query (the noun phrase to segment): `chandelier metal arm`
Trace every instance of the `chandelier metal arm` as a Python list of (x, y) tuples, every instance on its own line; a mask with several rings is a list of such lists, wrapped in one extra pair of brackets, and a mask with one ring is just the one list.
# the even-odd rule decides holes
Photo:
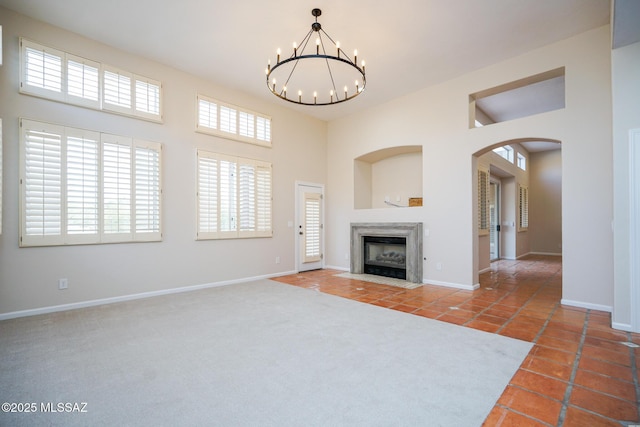
[[(353, 60), (348, 56), (322, 27), (318, 21), (318, 17), (321, 13), (320, 9), (313, 9), (312, 14), (315, 18), (315, 23), (312, 24), (312, 28), (301, 41), (300, 48), (294, 43), (293, 54), (288, 58), (281, 61), (279, 48), (276, 64), (274, 66), (268, 65), (266, 72), (266, 82), (267, 86), (272, 93), (282, 99), (297, 104), (312, 106), (317, 105), (330, 105), (347, 101), (359, 95), (364, 89), (366, 85), (366, 78), (364, 66), (364, 60), (361, 67), (357, 65), (357, 50)], [(332, 89), (330, 102), (317, 102), (316, 92), (314, 92), (314, 99), (312, 103), (303, 101), (299, 91), (298, 100), (287, 98), (287, 86), (296, 70), (297, 66), (301, 61), (307, 59), (323, 59), (326, 65), (331, 87)], [(331, 65), (331, 61), (337, 61), (347, 65), (355, 69), (362, 79), (362, 86), (360, 88), (356, 79), (356, 91), (350, 96), (348, 95), (347, 86), (345, 86), (344, 96), (341, 100), (337, 90), (333, 72)], [(276, 91), (276, 79), (274, 78), (271, 85), (270, 82), (272, 73), (280, 67), (290, 63), (296, 61), (291, 67), (285, 82), (280, 91)], [(313, 32), (318, 32), (318, 38), (316, 44), (315, 54), (304, 53)], [(335, 47), (336, 55), (327, 54), (323, 34)]]

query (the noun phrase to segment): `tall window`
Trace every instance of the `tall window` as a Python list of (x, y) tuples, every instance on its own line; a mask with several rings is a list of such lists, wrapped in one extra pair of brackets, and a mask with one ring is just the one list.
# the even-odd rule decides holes
[(216, 135), (264, 146), (271, 146), (271, 121), (270, 117), (244, 109), (206, 97), (202, 95), (197, 95), (197, 116), (196, 130), (199, 132)]
[(21, 53), (21, 73), (20, 92), (58, 101), (100, 110), (108, 111), (161, 122), (161, 83), (157, 81), (84, 58), (38, 44), (25, 39), (20, 39)]
[(519, 211), (518, 230), (524, 230), (528, 229), (529, 219), (529, 198), (528, 187), (519, 184), (519, 201), (518, 203)]
[(20, 143), (20, 187), (21, 207), (20, 246), (39, 246), (161, 240), (161, 154), (162, 148), (160, 144), (119, 136), (22, 119)]
[[(3, 166), (2, 154), (3, 150), (2, 133), (2, 120), (0, 117), (0, 236), (2, 233), (2, 200), (3, 196), (2, 192), (3, 184), (2, 186), (3, 174), (3, 169), (2, 164)], [(1, 33), (1, 29), (0, 27), (0, 31)]]
[(270, 163), (219, 154), (198, 150), (197, 155), (198, 170), (197, 175), (197, 239), (204, 239), (258, 237), (272, 237), (272, 220), (271, 216), (272, 206), (272, 167)]

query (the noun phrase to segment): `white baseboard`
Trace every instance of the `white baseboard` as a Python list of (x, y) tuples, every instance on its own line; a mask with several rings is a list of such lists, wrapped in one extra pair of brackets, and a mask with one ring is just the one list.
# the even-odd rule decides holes
[(565, 299), (561, 299), (561, 304), (571, 306), (582, 308), (595, 310), (607, 312), (612, 313), (612, 308), (613, 307), (599, 304), (588, 303), (584, 302)]
[(543, 252), (531, 252), (528, 254), (533, 255), (538, 255), (555, 256), (562, 256), (562, 253)]
[(350, 271), (350, 268), (348, 267), (336, 266), (326, 265), (322, 268), (329, 269), (331, 269), (348, 272)]
[(625, 324), (617, 322), (612, 322), (611, 326), (614, 330), (615, 329), (627, 332), (633, 332), (632, 330), (632, 326), (629, 324)]
[(296, 273), (296, 271), (289, 271), (272, 274), (208, 283), (141, 293), (106, 298), (52, 306), (38, 308), (4, 313), (0, 313), (0, 321), (10, 319), (37, 315), (83, 308), (114, 303), (134, 300), (158, 296), (192, 291), (253, 281), (263, 279), (267, 279)]
[(483, 273), (491, 271), (491, 267), (486, 267), (488, 268), (483, 269), (478, 272), (479, 274), (483, 274)]
[(435, 285), (440, 286), (446, 287), (466, 290), (470, 290), (472, 291), (477, 289), (480, 287), (479, 283), (477, 284), (471, 285), (467, 285), (455, 283), (446, 282), (431, 280), (426, 281), (428, 280), (423, 279), (423, 284)]

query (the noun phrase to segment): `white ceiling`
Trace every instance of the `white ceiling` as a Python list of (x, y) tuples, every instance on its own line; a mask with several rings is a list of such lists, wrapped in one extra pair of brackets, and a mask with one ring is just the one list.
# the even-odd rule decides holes
[[(329, 120), (358, 111), (531, 50), (609, 23), (610, 0), (402, 0), (398, 2), (384, 0), (274, 0), (212, 1), (194, 0), (0, 0), (0, 5), (126, 51), (152, 59), (287, 107), (296, 109), (321, 119)], [(285, 53), (293, 41), (300, 40), (308, 31), (313, 20), (310, 10), (316, 7), (322, 9), (321, 23), (324, 30), (348, 52), (358, 48), (360, 58), (366, 60), (367, 88), (360, 96), (351, 101), (337, 105), (320, 107), (298, 106), (276, 98), (266, 88), (264, 71), (268, 59), (275, 60), (275, 51), (280, 46)]]

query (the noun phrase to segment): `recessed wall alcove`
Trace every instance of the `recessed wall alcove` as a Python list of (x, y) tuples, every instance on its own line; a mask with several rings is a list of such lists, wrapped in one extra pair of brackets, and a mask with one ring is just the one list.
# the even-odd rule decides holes
[(386, 148), (365, 154), (354, 159), (354, 209), (394, 208), (401, 207), (420, 206), (422, 198), (422, 167), (423, 163), (422, 152), (422, 146), (415, 145)]

